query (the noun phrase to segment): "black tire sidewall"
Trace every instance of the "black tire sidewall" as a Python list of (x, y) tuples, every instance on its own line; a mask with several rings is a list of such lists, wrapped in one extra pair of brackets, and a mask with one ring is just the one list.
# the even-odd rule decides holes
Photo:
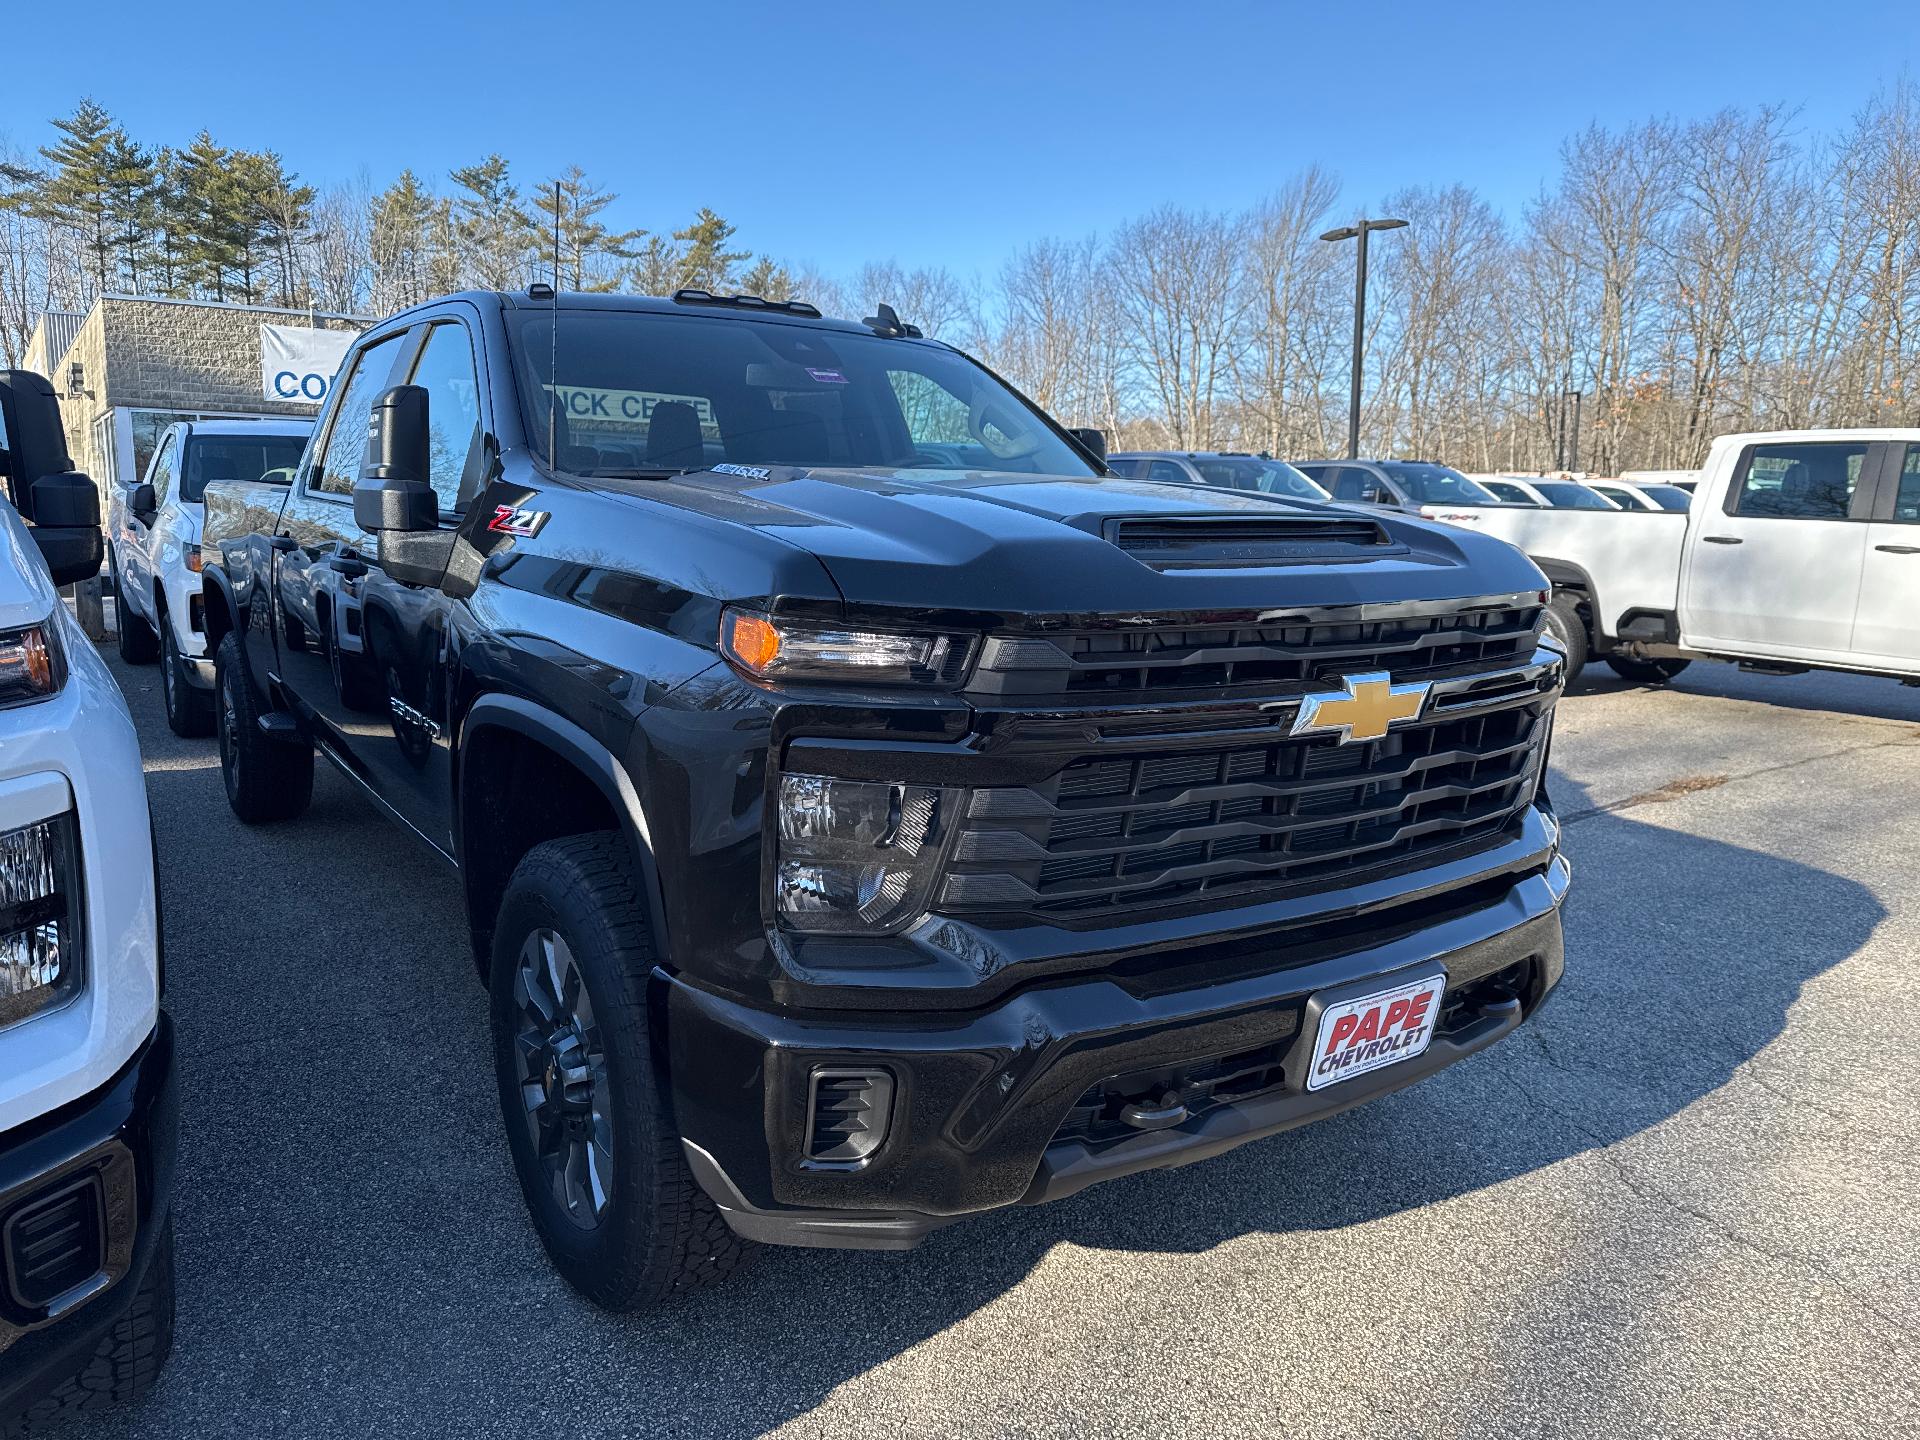
[(1547, 609), (1547, 629), (1563, 646), (1566, 652), (1566, 683), (1570, 685), (1579, 677), (1588, 660), (1589, 644), (1586, 629), (1579, 615), (1577, 598), (1564, 593), (1555, 593)]
[[(646, 1025), (631, 1017), (622, 1001), (637, 978), (621, 973), (632, 957), (621, 954), (595, 904), (601, 899), (553, 854), (554, 846), (541, 846), (523, 861), (506, 890), (495, 931), (489, 987), (496, 1074), (510, 1153), (535, 1228), (558, 1270), (578, 1289), (600, 1303), (618, 1308), (627, 1303), (612, 1282), (644, 1266), (655, 1248), (659, 1218), (653, 1200), (659, 1181), (656, 1157), (661, 1139), (662, 1117)], [(512, 1052), (517, 1022), (514, 987), (522, 943), (537, 928), (550, 928), (567, 942), (591, 999), (605, 1049), (613, 1135), (613, 1194), (597, 1229), (583, 1230), (568, 1220), (547, 1188), (545, 1172), (526, 1130)]]

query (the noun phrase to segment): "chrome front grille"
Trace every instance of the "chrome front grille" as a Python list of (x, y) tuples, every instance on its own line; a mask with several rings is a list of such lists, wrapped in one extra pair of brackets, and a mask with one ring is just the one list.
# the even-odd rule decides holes
[(1341, 886), (1489, 848), (1513, 836), (1535, 792), (1560, 673), (1557, 662), (1530, 654), (1526, 664), (1485, 674), (1455, 675), (1436, 682), (1425, 718), (1379, 739), (1341, 745), (1334, 737), (1288, 738), (1294, 707), (1279, 702), (1260, 726), (1156, 738), (1152, 727), (1093, 729), (1100, 738), (1036, 783), (972, 790), (937, 909), (950, 914), (992, 914), (1074, 924), (1110, 923), (1161, 910), (1222, 907)]

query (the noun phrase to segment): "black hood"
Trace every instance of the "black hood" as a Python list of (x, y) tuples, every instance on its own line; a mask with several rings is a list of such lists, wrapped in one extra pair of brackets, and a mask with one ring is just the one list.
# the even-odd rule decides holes
[[(634, 485), (648, 499), (774, 535), (816, 556), (850, 605), (1057, 615), (1247, 610), (1466, 598), (1541, 589), (1541, 574), (1519, 550), (1486, 536), (1388, 513), (1209, 487), (982, 472), (775, 467), (767, 475), (702, 472)], [(1129, 532), (1157, 533), (1204, 524), (1210, 518), (1223, 523), (1300, 520), (1308, 537), (1320, 526), (1378, 527), (1378, 544), (1318, 555), (1309, 544), (1246, 559), (1190, 565), (1129, 540)]]

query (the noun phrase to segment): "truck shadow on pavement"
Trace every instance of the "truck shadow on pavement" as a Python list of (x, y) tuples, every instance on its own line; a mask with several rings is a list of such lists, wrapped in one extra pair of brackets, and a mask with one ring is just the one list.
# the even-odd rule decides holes
[[(1262, 1231), (1307, 1255), (1325, 1233), (1466, 1194), (1638, 1134), (1714, 1091), (1779, 1034), (1802, 986), (1861, 947), (1884, 913), (1865, 887), (1810, 867), (1614, 814), (1595, 813), (1569, 830), (1568, 976), (1554, 1002), (1511, 1040), (1399, 1094), (1306, 1130), (1249, 1145), (1206, 1165), (1115, 1181), (1048, 1208), (1000, 1213), (941, 1232), (909, 1255), (767, 1250), (735, 1281), (675, 1308), (614, 1318), (579, 1300), (550, 1270), (525, 1218), (499, 1133), (481, 990), (474, 980), (455, 881), (332, 774), (320, 775), (313, 812), (299, 824), (247, 831), (229, 816), (208, 742), (177, 742), (165, 730), (145, 674), (115, 665), (141, 725), (162, 855), (171, 1006), (181, 1035), (184, 1132), (179, 1210), (180, 1320), (176, 1357), (151, 1403), (93, 1423), (91, 1435), (526, 1434), (758, 1434), (806, 1414), (839, 1388), (1021, 1288), (1075, 1283), (1034, 1271), (1056, 1246), (1146, 1254), (1199, 1252)], [(1018, 1367), (1022, 1332), (981, 1365)], [(1584, 797), (1562, 781), (1555, 794), (1564, 814), (1588, 809)]]

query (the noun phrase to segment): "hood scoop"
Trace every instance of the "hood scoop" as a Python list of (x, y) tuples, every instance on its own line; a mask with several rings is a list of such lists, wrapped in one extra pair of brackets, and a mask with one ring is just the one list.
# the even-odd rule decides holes
[(1382, 525), (1367, 518), (1344, 515), (1323, 517), (1299, 515), (1269, 518), (1156, 516), (1151, 518), (1107, 520), (1105, 537), (1121, 550), (1155, 569), (1199, 567), (1246, 568), (1370, 560), (1408, 552), (1408, 547), (1393, 540)]

